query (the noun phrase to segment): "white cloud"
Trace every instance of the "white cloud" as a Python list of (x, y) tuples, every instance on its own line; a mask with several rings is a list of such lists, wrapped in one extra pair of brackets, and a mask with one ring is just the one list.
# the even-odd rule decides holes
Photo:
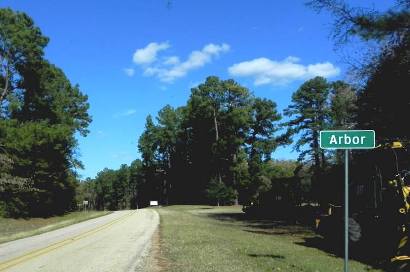
[(124, 72), (127, 76), (132, 77), (134, 75), (135, 71), (133, 68), (127, 68), (123, 69)]
[[(159, 44), (155, 43), (151, 43), (143, 49), (138, 49), (134, 55), (134, 63), (141, 65), (144, 71), (143, 74), (146, 76), (156, 76), (160, 81), (170, 83), (176, 79), (185, 76), (190, 71), (202, 67), (208, 63), (212, 62), (213, 59), (217, 57), (222, 53), (228, 52), (230, 50), (230, 46), (224, 43), (219, 45), (211, 43), (206, 45), (200, 50), (192, 51), (185, 61), (181, 61), (178, 56), (173, 56), (157, 59), (157, 53), (162, 50), (166, 50), (169, 46), (168, 42)], [(138, 60), (136, 62), (136, 55)]]
[(145, 48), (141, 48), (136, 50), (133, 56), (133, 62), (137, 64), (149, 64), (155, 61), (156, 61), (157, 55), (160, 51), (168, 49), (170, 46), (168, 42), (158, 43), (154, 42), (150, 42)]
[(180, 63), (179, 57), (175, 56), (173, 56), (165, 58), (164, 62), (162, 63), (165, 65), (175, 65)]
[(133, 115), (137, 113), (136, 109), (128, 109), (128, 110), (114, 114), (115, 119), (116, 118), (120, 117), (124, 117)]
[(235, 64), (228, 68), (229, 75), (243, 77), (250, 77), (254, 79), (254, 84), (257, 85), (272, 84), (277, 85), (281, 85), (289, 83), (293, 81), (308, 79), (316, 76), (331, 77), (336, 76), (340, 74), (340, 69), (329, 62), (318, 63), (306, 65), (300, 64), (300, 59), (296, 57), (290, 56), (285, 59), (280, 61), (271, 60), (267, 58), (258, 58), (248, 61), (246, 61)]
[(185, 61), (181, 62), (177, 62), (169, 67), (164, 67), (164, 63), (160, 64), (156, 67), (149, 67), (145, 70), (144, 74), (150, 76), (157, 76), (161, 81), (166, 82), (172, 82), (176, 79), (184, 76), (190, 71), (202, 67), (206, 64), (212, 62), (213, 58), (218, 56), (222, 53), (228, 52), (230, 48), (227, 44), (216, 45), (211, 43), (205, 46), (200, 50), (196, 50), (190, 53), (189, 57)]

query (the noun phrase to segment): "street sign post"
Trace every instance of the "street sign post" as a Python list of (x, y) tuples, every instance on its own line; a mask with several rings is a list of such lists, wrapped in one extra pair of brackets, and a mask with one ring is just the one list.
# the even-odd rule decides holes
[(340, 149), (345, 149), (345, 221), (345, 248), (344, 271), (348, 272), (348, 259), (349, 255), (348, 246), (348, 228), (349, 210), (348, 177), (349, 155), (349, 149), (371, 149), (375, 147), (375, 130), (327, 130), (325, 131), (320, 131), (320, 148), (325, 149), (331, 149), (335, 150)]

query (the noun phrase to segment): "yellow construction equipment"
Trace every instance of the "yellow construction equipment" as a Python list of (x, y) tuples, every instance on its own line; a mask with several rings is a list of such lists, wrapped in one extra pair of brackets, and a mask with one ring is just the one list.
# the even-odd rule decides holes
[[(410, 271), (410, 243), (409, 239), (410, 225), (410, 154), (405, 146), (400, 141), (387, 144), (381, 145), (370, 151), (354, 153), (349, 181), (350, 205), (349, 232), (349, 238), (353, 253), (356, 257), (368, 260), (390, 260), (391, 271)], [(343, 233), (343, 190), (334, 189), (335, 193), (328, 197), (328, 209), (316, 219), (317, 232), (336, 247), (342, 247)], [(324, 178), (323, 182), (328, 183), (330, 187), (338, 188), (335, 184), (343, 184), (343, 174), (336, 171), (330, 179)]]

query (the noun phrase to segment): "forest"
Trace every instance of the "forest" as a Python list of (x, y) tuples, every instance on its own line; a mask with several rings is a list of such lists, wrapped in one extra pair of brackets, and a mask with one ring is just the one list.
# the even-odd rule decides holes
[[(409, 143), (410, 131), (407, 120), (410, 115), (410, 70), (409, 1), (400, 1), (386, 13), (376, 13), (351, 7), (341, 1), (316, 0), (308, 3), (310, 8), (319, 12), (330, 11), (335, 21), (332, 39), (340, 46), (346, 45), (354, 38), (366, 43), (378, 43), (378, 48), (367, 55), (359, 67), (351, 67), (357, 79), (351, 82), (328, 80), (322, 77), (309, 78), (292, 93), (291, 104), (279, 113), (275, 101), (255, 96), (252, 91), (233, 80), (210, 76), (193, 89), (185, 105), (175, 108), (167, 104), (154, 116), (147, 116), (144, 131), (138, 138), (138, 148), (141, 158), (116, 170), (104, 169), (93, 179), (81, 180), (75, 170), (82, 167), (77, 155), (77, 136), (87, 136), (91, 118), (86, 95), (68, 80), (63, 71), (48, 61), (43, 55), (48, 40), (28, 15), (8, 9), (0, 9), (0, 214), (11, 217), (50, 216), (78, 209), (78, 204), (86, 200), (92, 209), (109, 210), (146, 207), (150, 200), (158, 200), (161, 205), (182, 204), (204, 204), (221, 205), (263, 203), (268, 199), (285, 200), (295, 207), (304, 203), (322, 203), (330, 186), (324, 186), (324, 177), (343, 163), (343, 153), (323, 150), (319, 148), (319, 131), (327, 129), (375, 129), (378, 144), (399, 140), (405, 144)], [(299, 153), (298, 160), (273, 160), (276, 148), (290, 145)]]

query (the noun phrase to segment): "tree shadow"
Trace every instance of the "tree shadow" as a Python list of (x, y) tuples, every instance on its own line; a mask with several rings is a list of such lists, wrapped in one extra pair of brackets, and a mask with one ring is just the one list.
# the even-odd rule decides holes
[[(297, 223), (296, 221), (282, 218), (278, 219), (258, 217), (251, 217), (244, 213), (222, 213), (216, 213), (206, 214), (210, 217), (223, 222), (240, 223), (244, 225), (243, 231), (250, 233), (265, 235), (275, 235), (292, 236), (292, 243), (305, 247), (317, 249), (331, 256), (342, 258), (344, 257), (344, 250), (343, 243), (339, 246), (324, 240), (321, 236), (317, 235), (313, 230), (313, 225)], [(386, 269), (386, 262), (378, 262), (366, 256), (362, 256), (362, 252), (353, 247), (349, 249), (351, 254), (350, 259), (355, 260), (369, 266), (369, 270), (374, 269)], [(269, 257), (282, 259), (283, 256), (268, 254), (247, 254), (252, 257)]]
[(268, 231), (264, 230), (256, 230), (244, 229), (244, 231), (251, 233), (259, 234), (272, 235), (305, 235), (308, 233), (304, 230), (298, 230), (292, 229), (294, 230), (288, 230), (284, 231), (280, 229), (275, 231), (275, 230)]
[(284, 219), (285, 218), (277, 219), (258, 217), (249, 216), (244, 213), (213, 213), (207, 215), (220, 221), (227, 222), (240, 222), (247, 228), (243, 230), (245, 231), (255, 233), (271, 235), (308, 235), (313, 233), (310, 227), (306, 225), (297, 224), (294, 220)]
[(268, 258), (279, 259), (285, 259), (285, 257), (281, 255), (267, 254), (247, 254), (248, 256), (257, 258), (260, 257)]
[[(344, 246), (343, 242), (336, 243), (327, 241), (322, 237), (317, 235), (313, 237), (306, 237), (300, 242), (295, 242), (295, 244), (307, 247), (312, 248), (318, 249), (330, 255), (335, 257), (344, 258)], [(369, 266), (368, 270), (375, 269), (380, 269), (384, 271), (389, 271), (391, 270), (386, 270), (389, 263), (388, 261), (379, 261), (367, 254), (372, 249), (363, 249), (362, 247), (354, 246), (349, 246), (349, 260), (354, 260)]]
[(237, 213), (220, 212), (216, 213), (211, 213), (207, 215), (215, 219), (225, 221), (243, 221), (245, 218), (246, 213)]

